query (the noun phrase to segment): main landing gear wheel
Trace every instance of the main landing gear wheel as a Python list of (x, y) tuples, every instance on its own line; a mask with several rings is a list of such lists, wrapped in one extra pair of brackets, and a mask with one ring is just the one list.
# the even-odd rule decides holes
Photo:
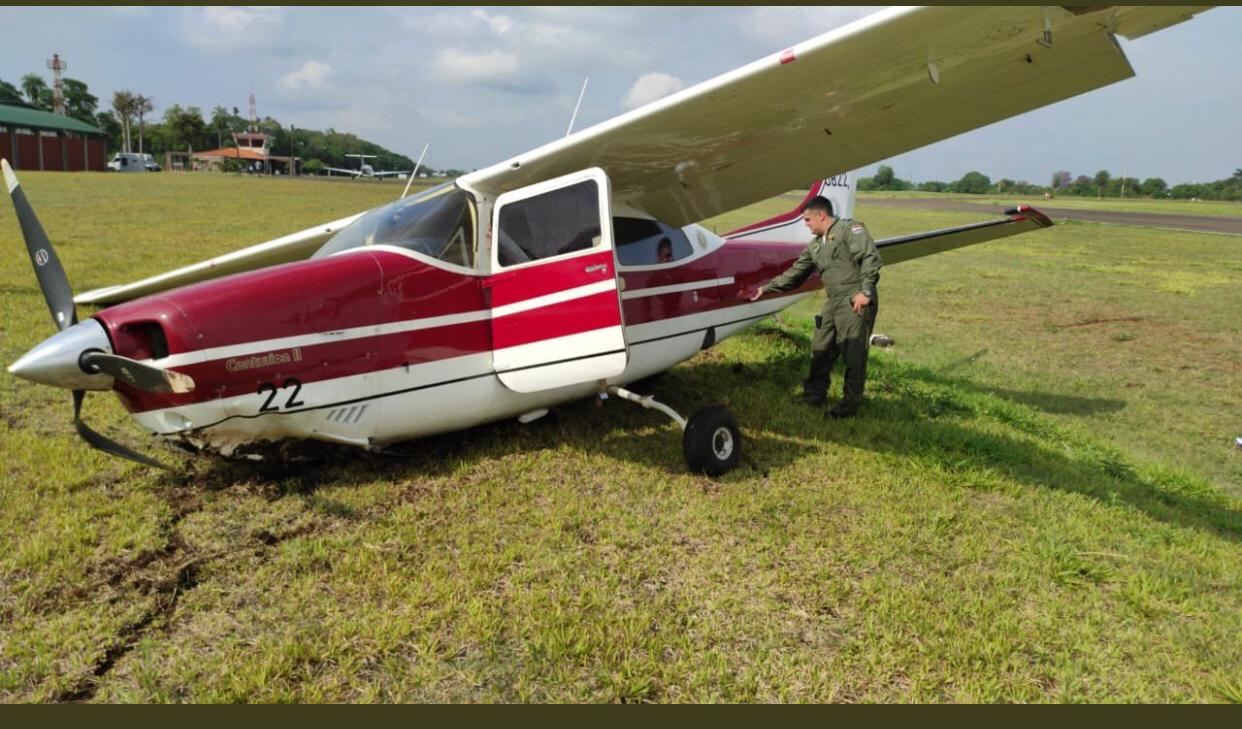
[(689, 468), (692, 472), (705, 474), (712, 477), (720, 476), (735, 467), (740, 457), (742, 441), (741, 434), (735, 419), (729, 410), (723, 406), (708, 406), (699, 410), (689, 419), (683, 433), (683, 450)]
[(715, 477), (723, 474), (735, 466), (740, 458), (742, 441), (740, 430), (731, 412), (725, 406), (710, 406), (702, 408), (687, 421), (671, 408), (657, 401), (651, 396), (642, 396), (618, 386), (608, 386), (607, 393), (647, 408), (661, 412), (674, 421), (683, 431), (683, 448), (688, 467), (693, 472)]

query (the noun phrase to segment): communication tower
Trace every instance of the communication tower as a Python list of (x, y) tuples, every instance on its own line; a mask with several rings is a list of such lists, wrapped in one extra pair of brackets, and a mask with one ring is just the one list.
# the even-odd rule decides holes
[(53, 76), (53, 110), (55, 114), (63, 116), (66, 115), (65, 102), (61, 72), (68, 69), (67, 63), (60, 59), (58, 54), (54, 54), (52, 58), (47, 61), (47, 67), (52, 70)]

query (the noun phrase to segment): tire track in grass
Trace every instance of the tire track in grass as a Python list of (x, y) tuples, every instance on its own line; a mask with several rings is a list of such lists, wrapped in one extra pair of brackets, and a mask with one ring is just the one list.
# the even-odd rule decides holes
[[(177, 559), (181, 556), (192, 554), (193, 550), (186, 543), (180, 531), (180, 523), (187, 517), (202, 510), (202, 500), (192, 493), (188, 498), (180, 490), (165, 498), (173, 508), (166, 526), (168, 537), (164, 546), (157, 550), (146, 550), (130, 560), (117, 564), (100, 580), (71, 592), (68, 599), (85, 599), (96, 589), (104, 584), (116, 587), (128, 582), (142, 595), (156, 594), (155, 605), (136, 620), (123, 626), (90, 673), (79, 681), (75, 686), (56, 695), (54, 701), (64, 703), (78, 703), (91, 701), (98, 689), (100, 679), (108, 674), (119, 660), (129, 653), (157, 620), (163, 618), (165, 625), (170, 623), (182, 594), (196, 588), (205, 558)], [(145, 574), (166, 564), (180, 562), (172, 577), (159, 580), (148, 579)]]
[[(126, 584), (143, 596), (155, 595), (154, 604), (137, 619), (123, 626), (93, 668), (72, 687), (55, 694), (53, 701), (61, 703), (82, 703), (91, 701), (96, 695), (102, 679), (110, 673), (119, 661), (132, 651), (139, 641), (155, 629), (171, 633), (180, 599), (199, 585), (205, 568), (221, 559), (249, 552), (260, 558), (284, 541), (323, 532), (326, 524), (316, 521), (277, 533), (264, 529), (248, 536), (245, 542), (232, 547), (202, 554), (186, 542), (180, 530), (180, 524), (185, 518), (204, 510), (198, 494), (179, 492), (167, 498), (175, 506), (167, 523), (168, 538), (164, 546), (156, 550), (148, 550), (127, 561), (116, 563), (102, 578), (69, 593), (66, 597), (77, 600), (85, 599), (103, 585), (118, 587)], [(150, 574), (170, 571), (172, 575), (158, 580)]]

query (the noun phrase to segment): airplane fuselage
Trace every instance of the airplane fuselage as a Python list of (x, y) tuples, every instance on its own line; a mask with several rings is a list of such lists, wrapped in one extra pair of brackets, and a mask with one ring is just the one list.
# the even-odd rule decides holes
[[(537, 283), (510, 284), (505, 274), (483, 275), (396, 247), (374, 246), (215, 280), (140, 299), (98, 312), (116, 353), (188, 374), (200, 385), (187, 394), (156, 394), (116, 382), (114, 388), (136, 420), (151, 432), (226, 453), (245, 443), (286, 438), (313, 439), (363, 446), (384, 444), (513, 417), (600, 392), (605, 384), (622, 385), (666, 369), (813, 292), (815, 281), (788, 295), (751, 302), (737, 296), (783, 270), (802, 248), (798, 245), (724, 241), (693, 225), (704, 249), (678, 263), (618, 268), (622, 322), (597, 321), (579, 314), (593, 288), (581, 271), (617, 265), (613, 250), (541, 270)], [(497, 353), (525, 347), (550, 347), (614, 324), (622, 325), (629, 359), (623, 372), (613, 377), (531, 392), (514, 392), (497, 377)]]

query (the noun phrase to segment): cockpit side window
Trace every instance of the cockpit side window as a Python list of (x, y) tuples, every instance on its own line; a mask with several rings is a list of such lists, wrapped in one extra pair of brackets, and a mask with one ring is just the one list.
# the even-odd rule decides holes
[(656, 265), (673, 262), (690, 256), (693, 252), (690, 242), (682, 230), (668, 226), (656, 220), (636, 218), (614, 217), (613, 222), (617, 259), (621, 265), (630, 266)]
[(599, 186), (594, 180), (588, 180), (506, 204), (499, 211), (497, 238), (499, 264), (509, 266), (592, 248), (600, 244), (601, 238), (599, 215)]
[(470, 267), (474, 266), (476, 212), (469, 194), (450, 184), (370, 211), (341, 231), (316, 252), (315, 259), (353, 248), (374, 245), (398, 246), (458, 266)]

